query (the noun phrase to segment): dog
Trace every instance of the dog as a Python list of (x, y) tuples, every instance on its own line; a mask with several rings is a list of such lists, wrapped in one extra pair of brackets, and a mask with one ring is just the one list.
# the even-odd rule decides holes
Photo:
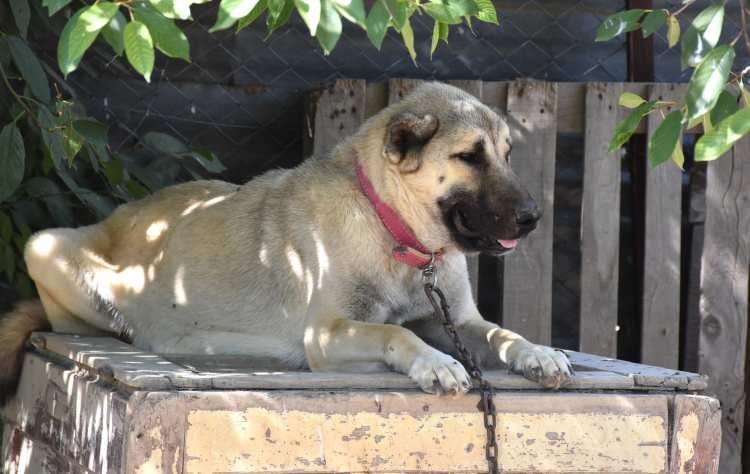
[(471, 377), (451, 354), (454, 349), (423, 292), (423, 268), (433, 262), (441, 289), (447, 297), (458, 333), (480, 362), (498, 361), (546, 387), (562, 387), (571, 377), (572, 369), (564, 353), (534, 343), (481, 317), (471, 294), (465, 255), (482, 252), (500, 256), (512, 251), (541, 218), (539, 208), (508, 165), (512, 139), (505, 119), (472, 96), (452, 86), (428, 82), (366, 121), (357, 132), (324, 156), (314, 156), (292, 169), (270, 171), (242, 185), (207, 180), (174, 185), (143, 199), (120, 206), (105, 221), (87, 227), (47, 229), (30, 237), (23, 255), (41, 300), (22, 303), (0, 321), (0, 381), (5, 392), (11, 391), (19, 374), (25, 340), (32, 331), (50, 328), (56, 332), (89, 335), (119, 335), (141, 349), (157, 353), (228, 354), (254, 356), (295, 370), (372, 372), (390, 369), (409, 375), (425, 392), (461, 394), (471, 389)]

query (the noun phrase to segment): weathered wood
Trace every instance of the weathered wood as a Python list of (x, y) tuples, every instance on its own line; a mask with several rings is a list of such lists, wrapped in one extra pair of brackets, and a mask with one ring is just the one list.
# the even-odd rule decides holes
[[(17, 395), (2, 409), (3, 422), (8, 434), (12, 430), (16, 432), (4, 447), (4, 466), (12, 466), (15, 458), (21, 463), (18, 472), (79, 472), (64, 466), (77, 466), (80, 472), (122, 472), (123, 464), (122, 454), (126, 429), (126, 399), (103, 383), (103, 378), (85, 371), (77, 372), (72, 364), (64, 365), (32, 353), (27, 353)], [(29, 454), (39, 462), (53, 463), (51, 470), (37, 470), (32, 467), (23, 468), (24, 464), (29, 462)], [(60, 471), (54, 468), (55, 463), (62, 463)]]
[(316, 106), (313, 153), (317, 155), (324, 154), (332, 150), (334, 146), (355, 132), (365, 120), (366, 98), (365, 90), (366, 84), (364, 80), (350, 80), (340, 79), (321, 93)]
[(701, 280), (701, 323), (699, 357), (699, 372), (710, 375), (709, 392), (717, 395), (721, 402), (724, 413), (722, 428), (723, 440), (720, 469), (723, 474), (741, 472), (741, 456), (745, 401), (744, 387), (748, 316), (748, 271), (750, 264), (750, 158), (750, 138), (746, 137), (735, 145), (733, 151), (708, 165), (706, 195), (706, 218)]
[[(668, 162), (664, 166), (647, 167), (646, 176), (644, 256), (642, 308), (642, 330), (641, 359), (642, 363), (677, 369), (679, 361), (681, 233), (682, 171)], [(654, 84), (651, 89), (650, 100), (676, 101), (681, 97), (673, 84)], [(655, 113), (648, 116), (648, 134), (650, 138), (662, 120), (661, 114)]]
[(581, 219), (580, 330), (580, 350), (610, 357), (617, 357), (617, 339), (620, 203), (621, 162), (618, 156), (607, 152), (608, 143), (616, 124), (618, 100), (622, 90), (621, 84), (590, 83), (586, 93), (586, 129), (584, 139), (584, 168)]
[(574, 367), (592, 370), (606, 371), (626, 376), (632, 377), (636, 386), (656, 388), (672, 388), (684, 390), (704, 390), (707, 386), (707, 380), (705, 376), (683, 371), (668, 369), (640, 364), (589, 354), (572, 351), (565, 351)]
[(673, 404), (673, 423), (671, 445), (670, 474), (697, 473), (709, 474), (718, 472), (721, 443), (721, 410), (718, 400), (706, 396), (684, 395), (676, 395)]
[[(404, 375), (392, 372), (370, 374), (325, 372), (293, 372), (271, 365), (266, 365), (254, 358), (243, 356), (213, 356), (169, 354), (159, 355), (141, 351), (116, 339), (105, 337), (86, 337), (48, 333), (35, 333), (34, 344), (41, 353), (51, 353), (77, 364), (80, 369), (88, 370), (93, 376), (102, 376), (129, 389), (151, 390), (206, 389), (308, 389), (312, 390), (351, 389), (414, 390), (418, 388), (412, 380)], [(565, 390), (620, 389), (635, 389), (632, 378), (605, 371), (579, 371)], [(492, 370), (484, 372), (488, 380), (496, 389), (525, 390), (540, 389), (539, 385), (519, 375), (509, 373), (505, 370)]]
[[(379, 392), (329, 393), (300, 393), (284, 391), (197, 393), (190, 396), (184, 394), (187, 423), (184, 445), (185, 472), (428, 472), (484, 472), (486, 468), (483, 449), (485, 432), (480, 415), (476, 410), (477, 396), (456, 397), (436, 397), (418, 393), (395, 394)], [(658, 395), (640, 396), (624, 395), (616, 397), (594, 394), (571, 396), (551, 393), (519, 396), (505, 393), (496, 396), (500, 466), (503, 472), (663, 472), (667, 470), (668, 453), (667, 444), (668, 432), (667, 397)], [(181, 430), (183, 419), (175, 414), (181, 406), (163, 403), (150, 413), (151, 430), (143, 425), (141, 442), (146, 446), (161, 444), (161, 434)]]
[(417, 79), (390, 79), (388, 82), (388, 104), (396, 103), (402, 99), (417, 86), (424, 81)]
[(551, 307), (553, 248), (553, 218), (555, 161), (557, 128), (557, 84), (528, 81), (517, 81), (508, 87), (507, 114), (513, 138), (513, 154), (510, 165), (537, 202), (543, 214), (535, 231), (520, 243), (517, 251), (504, 258), (503, 325), (536, 343), (549, 344), (551, 339)]

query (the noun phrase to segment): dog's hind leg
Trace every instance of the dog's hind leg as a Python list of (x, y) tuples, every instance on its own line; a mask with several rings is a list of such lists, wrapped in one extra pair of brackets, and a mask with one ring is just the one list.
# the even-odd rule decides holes
[(95, 225), (78, 229), (51, 229), (40, 232), (32, 236), (27, 244), (24, 255), (29, 273), (36, 284), (49, 321), (54, 331), (82, 334), (101, 334), (101, 332), (118, 332), (117, 324), (112, 317), (111, 305), (104, 304), (111, 299), (111, 289), (109, 285), (116, 275), (115, 269), (107, 263), (103, 255), (101, 231)]

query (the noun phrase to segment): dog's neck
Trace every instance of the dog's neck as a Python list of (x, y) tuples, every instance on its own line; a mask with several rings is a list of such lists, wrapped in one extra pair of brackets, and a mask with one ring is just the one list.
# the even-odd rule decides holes
[(362, 171), (367, 177), (375, 193), (382, 202), (392, 208), (402, 221), (406, 223), (425, 250), (446, 252), (455, 250), (455, 246), (450, 238), (449, 234), (439, 215), (433, 215), (409, 188), (404, 183), (396, 166), (380, 161), (385, 159), (378, 153), (372, 153), (369, 157), (361, 151), (354, 151), (351, 154), (352, 166), (355, 167), (355, 158), (360, 163)]

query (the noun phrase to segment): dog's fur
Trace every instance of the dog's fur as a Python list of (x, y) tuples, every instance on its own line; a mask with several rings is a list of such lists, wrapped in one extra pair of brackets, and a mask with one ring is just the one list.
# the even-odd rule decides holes
[[(504, 120), (473, 97), (448, 85), (428, 84), (368, 120), (357, 133), (337, 146), (330, 156), (313, 157), (294, 169), (271, 171), (241, 186), (218, 181), (198, 181), (170, 187), (142, 200), (120, 206), (109, 218), (95, 225), (74, 229), (49, 229), (31, 237), (24, 253), (29, 272), (36, 283), (46, 316), (54, 331), (89, 335), (117, 333), (131, 339), (137, 347), (159, 353), (242, 354), (267, 359), (294, 369), (367, 371), (389, 368), (409, 375), (427, 392), (465, 392), (471, 381), (463, 367), (443, 351), (452, 349), (423, 294), (420, 271), (392, 259), (394, 242), (360, 188), (353, 168), (356, 155), (381, 198), (392, 206), (427, 247), (444, 251), (438, 264), (439, 286), (446, 294), (459, 331), (481, 360), (502, 360), (512, 369), (553, 388), (568, 380), (571, 369), (564, 355), (481, 319), (471, 295), (464, 253), (507, 251), (497, 239), (517, 239), (532, 230), (540, 213), (506, 162), (510, 151), (509, 129)], [(0, 356), (0, 376), (8, 386), (17, 377), (22, 343), (30, 331), (44, 327), (41, 311), (23, 305), (0, 322)]]

